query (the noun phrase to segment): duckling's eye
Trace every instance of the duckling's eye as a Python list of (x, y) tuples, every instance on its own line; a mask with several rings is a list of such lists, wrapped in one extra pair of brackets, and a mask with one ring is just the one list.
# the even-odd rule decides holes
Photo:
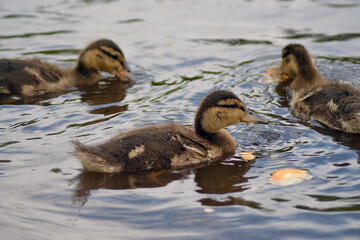
[(237, 104), (235, 103), (231, 104), (230, 103), (229, 107), (234, 108), (238, 107), (237, 106)]
[(245, 109), (242, 105), (240, 108), (240, 110), (245, 111)]
[(232, 103), (232, 104), (223, 105), (223, 107), (232, 108), (238, 108), (238, 105), (236, 103)]

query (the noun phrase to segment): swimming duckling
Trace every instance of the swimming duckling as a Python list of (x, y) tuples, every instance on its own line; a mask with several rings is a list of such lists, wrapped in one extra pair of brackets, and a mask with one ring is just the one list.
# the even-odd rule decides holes
[(282, 75), (286, 75), (290, 83), (289, 87), (293, 90), (292, 99), (290, 105), (290, 109), (293, 115), (304, 120), (315, 120), (331, 128), (351, 133), (360, 133), (360, 90), (348, 84), (333, 82), (329, 82), (316, 70), (311, 56), (303, 46), (299, 44), (290, 44), (282, 50), (282, 60), (280, 70)]
[(74, 142), (76, 153), (82, 164), (88, 171), (108, 173), (119, 172), (134, 172), (144, 170), (178, 167), (212, 161), (225, 158), (233, 155), (237, 145), (231, 134), (222, 128), (227, 126), (241, 122), (254, 122), (267, 123), (267, 120), (248, 110), (240, 99), (234, 93), (227, 91), (219, 90), (211, 93), (204, 98), (196, 114), (195, 121), (195, 131), (181, 125), (170, 124), (162, 125), (155, 125), (142, 128), (123, 133), (98, 146), (85, 146), (79, 142)]
[(0, 59), (0, 93), (7, 94), (21, 94), (27, 96), (41, 95), (47, 92), (51, 92), (65, 89), (72, 86), (86, 84), (93, 84), (97, 82), (101, 79), (101, 75), (99, 71), (105, 71), (115, 75), (121, 79), (130, 81), (132, 77), (128, 70), (123, 52), (113, 41), (105, 39), (100, 39), (87, 46), (81, 53), (74, 69), (62, 69), (48, 63), (35, 59), (27, 59), (23, 60), (15, 59)]

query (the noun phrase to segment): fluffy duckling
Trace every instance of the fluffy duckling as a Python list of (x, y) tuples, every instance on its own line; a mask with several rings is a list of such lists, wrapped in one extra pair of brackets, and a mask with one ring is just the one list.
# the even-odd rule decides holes
[(100, 70), (116, 75), (120, 79), (131, 81), (132, 77), (128, 70), (123, 52), (113, 41), (105, 39), (101, 39), (89, 44), (81, 53), (74, 69), (62, 69), (48, 63), (35, 59), (27, 59), (23, 60), (15, 59), (0, 59), (0, 93), (7, 94), (21, 94), (27, 96), (41, 95), (47, 92), (51, 92), (65, 89), (72, 86), (86, 84), (92, 84), (98, 82), (101, 78)]
[(237, 145), (230, 133), (225, 130), (224, 127), (241, 122), (254, 122), (267, 123), (267, 120), (248, 110), (240, 99), (234, 93), (227, 91), (219, 90), (211, 93), (204, 98), (196, 114), (195, 121), (195, 131), (181, 125), (170, 124), (162, 125), (155, 125), (142, 128), (123, 133), (98, 146), (85, 146), (79, 142), (75, 142), (76, 155), (80, 160), (85, 169), (89, 171), (106, 173), (121, 172), (135, 172), (143, 170), (178, 167), (212, 161), (230, 156), (234, 153)]
[(327, 82), (324, 78), (315, 68), (313, 60), (305, 48), (299, 44), (290, 44), (282, 50), (282, 60), (280, 68), (281, 74), (286, 76), (290, 83), (289, 87), (293, 90), (293, 94), (290, 106), (291, 111), (294, 116), (306, 120), (315, 120), (331, 128), (350, 133), (360, 133), (360, 91), (356, 88), (348, 84), (333, 82)]

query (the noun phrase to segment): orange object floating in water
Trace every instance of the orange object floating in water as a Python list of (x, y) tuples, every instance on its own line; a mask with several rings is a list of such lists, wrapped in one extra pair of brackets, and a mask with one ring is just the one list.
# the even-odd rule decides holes
[(270, 67), (272, 68), (267, 69), (265, 73), (261, 74), (263, 75), (263, 77), (259, 79), (259, 82), (271, 83), (275, 83), (280, 81), (280, 69), (278, 65), (274, 66)]
[(280, 72), (279, 71), (278, 66), (274, 66), (270, 68), (266, 71), (267, 76), (268, 75), (274, 77), (278, 77), (280, 76)]
[(255, 156), (251, 153), (253, 152), (241, 152), (241, 156), (243, 160), (248, 161), (254, 160), (255, 158)]
[(299, 169), (280, 169), (273, 172), (271, 177), (270, 180), (271, 182), (278, 183), (283, 186), (295, 184), (302, 182), (302, 181), (311, 179), (312, 177), (308, 172), (307, 170)]

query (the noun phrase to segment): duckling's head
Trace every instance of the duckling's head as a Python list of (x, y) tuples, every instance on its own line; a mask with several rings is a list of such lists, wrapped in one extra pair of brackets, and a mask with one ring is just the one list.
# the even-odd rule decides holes
[(77, 68), (80, 73), (104, 71), (115, 75), (122, 80), (126, 80), (130, 81), (133, 77), (128, 68), (126, 62), (124, 55), (120, 48), (112, 41), (107, 39), (101, 39), (92, 43), (85, 48), (80, 55)]
[(240, 122), (255, 123), (266, 123), (269, 121), (264, 118), (247, 109), (243, 102), (233, 93), (229, 91), (218, 90), (211, 93), (204, 98), (197, 112), (195, 119), (195, 130), (200, 136), (206, 137), (207, 135), (219, 132), (224, 127), (235, 124)]
[(280, 68), (281, 74), (283, 76), (287, 76), (284, 78), (294, 79), (301, 75), (307, 79), (311, 79), (311, 76), (306, 76), (313, 72), (314, 66), (314, 62), (312, 58), (306, 49), (302, 45), (298, 44), (288, 44), (282, 51), (282, 60)]

